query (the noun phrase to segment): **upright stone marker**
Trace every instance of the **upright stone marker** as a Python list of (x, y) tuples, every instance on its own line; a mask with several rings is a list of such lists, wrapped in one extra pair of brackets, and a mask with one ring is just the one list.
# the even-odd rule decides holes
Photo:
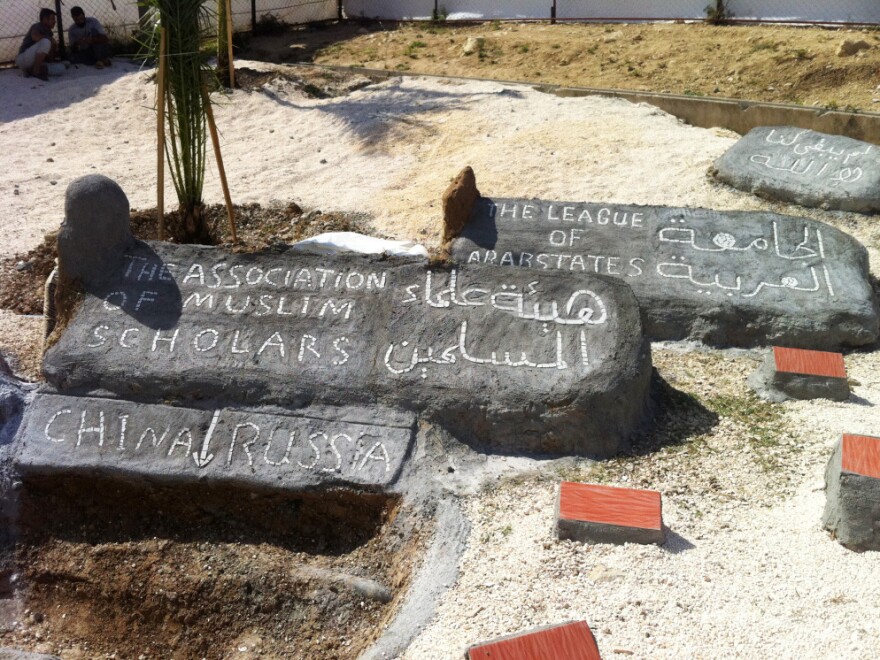
[(62, 276), (81, 281), (87, 285), (95, 284), (103, 280), (108, 272), (113, 272), (121, 266), (124, 252), (135, 243), (129, 224), (130, 207), (126, 195), (114, 181), (104, 176), (95, 174), (82, 177), (71, 183), (66, 192), (65, 203), (65, 218), (58, 235), (58, 255)]
[(46, 377), (62, 394), (85, 395), (98, 391), (141, 401), (171, 401), (187, 407), (204, 400), (251, 406), (274, 404), (293, 411), (317, 404), (332, 406), (383, 404), (428, 417), (458, 436), (498, 450), (608, 455), (624, 449), (631, 434), (646, 419), (651, 368), (649, 346), (643, 337), (636, 300), (626, 285), (612, 278), (465, 265), (447, 270), (431, 269), (421, 262), (349, 255), (332, 258), (284, 251), (260, 254), (232, 254), (213, 248), (139, 242), (125, 254), (123, 265), (87, 291), (84, 303), (43, 363)]
[(842, 545), (854, 550), (880, 550), (880, 438), (858, 435), (844, 434), (836, 446), (826, 469), (826, 505), (823, 517), (823, 524)]
[(469, 223), (452, 243), (451, 253), (459, 263), (516, 266), (541, 274), (556, 270), (613, 276), (629, 284), (639, 301), (646, 334), (653, 339), (694, 339), (720, 346), (754, 346), (774, 343), (828, 350), (871, 343), (878, 337), (878, 312), (869, 278), (867, 250), (853, 238), (834, 228), (811, 220), (768, 213), (722, 212), (700, 209), (482, 198), (476, 201)]
[(850, 392), (842, 353), (837, 353), (780, 347), (775, 346), (760, 368), (749, 377), (749, 384), (761, 395), (771, 400), (779, 402), (792, 398), (797, 399), (825, 398), (842, 402), (849, 398)]
[(803, 206), (869, 213), (880, 212), (880, 147), (846, 137), (825, 134), (793, 127), (759, 127), (750, 131), (715, 162), (715, 175), (717, 179), (734, 187), (763, 196), (796, 203)]

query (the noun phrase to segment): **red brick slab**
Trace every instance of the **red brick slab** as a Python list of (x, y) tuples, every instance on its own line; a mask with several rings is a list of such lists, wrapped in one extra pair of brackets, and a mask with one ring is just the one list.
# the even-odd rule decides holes
[(844, 434), (842, 452), (842, 471), (880, 479), (880, 438), (867, 436)]
[(655, 491), (641, 490), (568, 482), (562, 482), (560, 486), (559, 515), (560, 519), (643, 529), (662, 530), (662, 511), (661, 494)]
[(842, 354), (830, 352), (778, 347), (774, 346), (773, 350), (777, 372), (792, 373), (814, 376), (841, 378), (846, 378), (845, 366)]
[(470, 648), (467, 653), (468, 660), (601, 660), (595, 640), (586, 622), (580, 621), (553, 626), (500, 639)]

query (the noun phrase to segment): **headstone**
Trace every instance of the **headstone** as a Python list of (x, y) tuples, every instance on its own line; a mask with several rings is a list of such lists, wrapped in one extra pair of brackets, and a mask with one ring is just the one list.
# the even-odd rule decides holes
[(65, 204), (65, 217), (58, 236), (58, 254), (60, 271), (63, 276), (90, 285), (101, 281), (107, 273), (117, 270), (122, 263), (124, 252), (135, 242), (129, 227), (129, 202), (124, 192), (115, 182), (104, 176), (95, 174), (82, 177), (72, 182), (66, 191)]
[(839, 401), (844, 401), (849, 398), (850, 392), (842, 353), (837, 353), (780, 347), (774, 346), (762, 365), (749, 379), (749, 384), (761, 395), (773, 401), (781, 402), (790, 399), (811, 399), (822, 398)]
[(395, 483), (412, 444), (415, 422), (414, 415), (376, 407), (367, 410), (348, 407), (322, 411), (315, 407), (300, 415), (268, 409), (252, 410), (237, 408), (195, 409), (100, 398), (39, 394), (31, 405), (23, 428), (16, 466), (22, 475), (83, 473), (117, 477), (134, 475), (168, 483), (199, 480), (203, 483), (225, 482), (243, 486), (302, 490), (317, 487), (351, 486), (387, 488)]
[(880, 438), (845, 434), (837, 444), (826, 468), (826, 504), (822, 523), (841, 544), (853, 550), (880, 550)]
[(650, 543), (663, 544), (666, 539), (662, 519), (662, 498), (659, 492), (653, 491), (569, 482), (561, 482), (555, 521), (557, 538), (579, 541), (585, 543)]
[(443, 223), (444, 231), (443, 240), (444, 244), (459, 233), (468, 220), (474, 203), (480, 196), (476, 183), (474, 170), (468, 165), (456, 177), (444, 193), (441, 200), (444, 218)]
[(765, 197), (796, 203), (802, 206), (866, 213), (880, 212), (880, 147), (847, 137), (825, 134), (793, 127), (760, 127), (751, 130), (718, 159), (714, 165), (716, 179), (737, 188)]
[(499, 638), (495, 640), (470, 647), (466, 654), (468, 660), (533, 660), (537, 659), (570, 660), (600, 660), (600, 656), (594, 636), (585, 621), (578, 621), (555, 625), (540, 627), (524, 632)]
[(482, 198), (476, 201), (469, 223), (452, 243), (451, 256), (460, 263), (518, 266), (538, 275), (556, 270), (613, 276), (629, 284), (639, 301), (646, 335), (655, 340), (695, 339), (715, 346), (744, 346), (783, 344), (830, 350), (870, 343), (878, 337), (878, 311), (869, 278), (867, 250), (853, 238), (834, 228), (815, 221), (769, 213), (719, 212), (712, 210), (606, 204), (565, 203), (536, 200)]
[(651, 369), (649, 344), (643, 338), (636, 300), (624, 283), (604, 276), (491, 268), (479, 265), (436, 270), (419, 261), (355, 255), (319, 256), (281, 250), (260, 254), (231, 254), (214, 248), (138, 242), (125, 256), (123, 265), (92, 288), (58, 342), (45, 354), (44, 371), (48, 380), (60, 393), (78, 395), (107, 391), (120, 398), (193, 407), (221, 408), (229, 401), (245, 406), (277, 405), (292, 411), (312, 406), (383, 405), (406, 410), (440, 424), (461, 439), (498, 450), (609, 455), (626, 447), (629, 436), (646, 420)]

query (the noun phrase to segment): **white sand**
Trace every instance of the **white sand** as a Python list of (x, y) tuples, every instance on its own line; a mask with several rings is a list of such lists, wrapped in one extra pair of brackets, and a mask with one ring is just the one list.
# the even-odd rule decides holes
[[(664, 464), (665, 477), (647, 486), (663, 489), (666, 521), (676, 535), (666, 547), (590, 547), (551, 540), (555, 480), (530, 479), (469, 498), (465, 506), (474, 525), (458, 582), (447, 592), (434, 619), (405, 656), (411, 660), (461, 658), (466, 645), (531, 626), (584, 618), (590, 623), (605, 657), (668, 658), (875, 658), (880, 647), (880, 553), (854, 554), (842, 548), (820, 529), (823, 470), (830, 448), (843, 431), (880, 435), (880, 359), (867, 352), (847, 356), (848, 371), (859, 383), (850, 402), (784, 404), (791, 429), (789, 444), (777, 451), (781, 466), (763, 474), (743, 433), (719, 424), (695, 456), (670, 448), (651, 458), (634, 459), (634, 482), (646, 463)], [(868, 244), (876, 275), (880, 241), (876, 218), (812, 211), (768, 203), (708, 181), (705, 170), (737, 137), (728, 131), (692, 128), (650, 106), (600, 98), (560, 99), (520, 86), (397, 78), (338, 99), (311, 100), (282, 80), (257, 93), (236, 92), (216, 109), (234, 202), (296, 201), (304, 207), (369, 212), (378, 232), (435, 245), (439, 231), (439, 198), (448, 182), (464, 165), (474, 166), (479, 187), (485, 195), (710, 207), (721, 209), (766, 209), (809, 216), (836, 225)], [(81, 69), (47, 83), (25, 80), (12, 71), (0, 71), (0, 146), (4, 152), (2, 255), (18, 253), (35, 246), (62, 219), (64, 189), (76, 176), (97, 171), (118, 180), (134, 207), (155, 206), (154, 92), (146, 74), (120, 62), (108, 71)], [(755, 355), (725, 357), (736, 390), (755, 365)], [(205, 201), (222, 201), (215, 170), (209, 170)], [(677, 361), (696, 358), (667, 356), (664, 374), (668, 379)], [(611, 483), (626, 483), (626, 471), (613, 471)], [(705, 485), (709, 476), (718, 476), (719, 492)]]

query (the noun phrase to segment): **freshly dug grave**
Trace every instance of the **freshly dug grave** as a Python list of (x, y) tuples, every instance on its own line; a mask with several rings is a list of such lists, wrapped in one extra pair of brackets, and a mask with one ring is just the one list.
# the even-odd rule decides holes
[(0, 644), (73, 657), (184, 658), (256, 657), (355, 658), (375, 640), (405, 595), (415, 559), (421, 555), (421, 539), (430, 535), (429, 527), (402, 511), (396, 497), (340, 491), (318, 495), (287, 495), (198, 486), (154, 486), (71, 477), (27, 481), (21, 501), (16, 577), (26, 614), (18, 624), (0, 636)]

